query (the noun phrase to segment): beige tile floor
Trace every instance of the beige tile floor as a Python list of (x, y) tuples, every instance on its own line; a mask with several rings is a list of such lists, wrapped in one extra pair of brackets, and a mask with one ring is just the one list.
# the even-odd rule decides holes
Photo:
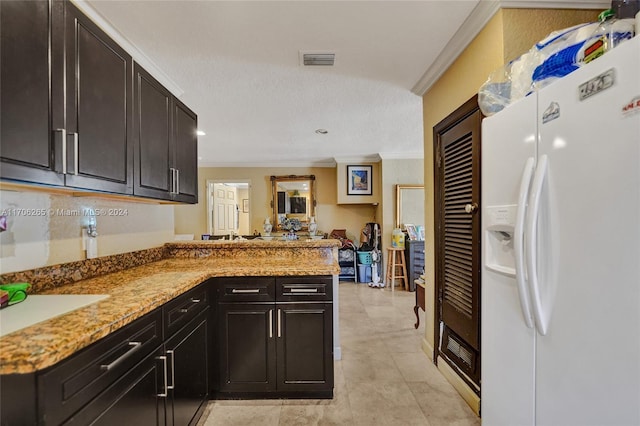
[(424, 332), (424, 314), (421, 310), (421, 323), (418, 329), (414, 329), (415, 317), (413, 310), (415, 295), (409, 292), (374, 289), (362, 284), (342, 282), (339, 289), (342, 360), (335, 362), (335, 387), (333, 400), (263, 400), (241, 401), (211, 401), (200, 421), (199, 426), (228, 425), (400, 425), (454, 426), (479, 425), (480, 420), (429, 360), (420, 347)]

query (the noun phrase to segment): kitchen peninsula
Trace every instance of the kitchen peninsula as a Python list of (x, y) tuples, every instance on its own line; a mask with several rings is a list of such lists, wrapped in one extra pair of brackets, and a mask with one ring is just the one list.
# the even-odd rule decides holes
[[(301, 361), (291, 352), (305, 332), (298, 324), (309, 324), (312, 332), (321, 331), (320, 342), (325, 342), (322, 355), (339, 358), (337, 276), (338, 272), (337, 240), (281, 241), (183, 241), (168, 243), (158, 248), (1, 275), (0, 282), (31, 282), (33, 295), (100, 294), (110, 296), (93, 304), (38, 323), (0, 338), (0, 378), (3, 389), (22, 389), (14, 394), (2, 392), (2, 424), (13, 407), (22, 417), (32, 409), (35, 423), (63, 422), (76, 417), (85, 420), (103, 415), (118, 392), (113, 388), (145, 363), (141, 359), (116, 376), (113, 372), (130, 353), (141, 358), (146, 355), (151, 361), (151, 368), (139, 377), (148, 377), (154, 403), (175, 393), (177, 402), (179, 351), (169, 344), (201, 340), (202, 351), (186, 358), (188, 363), (203, 359), (198, 377), (206, 376), (209, 382), (199, 391), (200, 402), (193, 407), (200, 413), (206, 397), (331, 397), (333, 385), (333, 359), (323, 361), (319, 372), (331, 375), (320, 380), (295, 381), (280, 375), (301, 372)], [(277, 358), (277, 379), (257, 387), (237, 386), (233, 360), (226, 366), (223, 354), (246, 349), (248, 343), (258, 345), (261, 332), (268, 350)], [(63, 395), (52, 401), (47, 390), (57, 371), (76, 359), (82, 359), (86, 366), (75, 367), (57, 383)], [(95, 354), (95, 358), (121, 346), (123, 350), (114, 352), (108, 360), (94, 361), (91, 351), (133, 328), (119, 345), (112, 342)], [(70, 410), (67, 403), (81, 393), (91, 396)], [(238, 328), (250, 326), (254, 319), (261, 325), (252, 331)], [(276, 361), (268, 358), (264, 363), (275, 368)], [(45, 396), (30, 400), (29, 394)], [(284, 348), (289, 333), (293, 338)], [(167, 401), (163, 407), (175, 406)]]

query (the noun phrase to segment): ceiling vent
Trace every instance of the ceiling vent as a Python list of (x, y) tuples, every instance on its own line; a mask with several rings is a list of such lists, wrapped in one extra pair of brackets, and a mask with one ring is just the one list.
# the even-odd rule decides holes
[(315, 53), (307, 52), (300, 52), (301, 59), (300, 61), (301, 65), (306, 66), (333, 66), (335, 62), (335, 53), (330, 53), (322, 52), (324, 53), (313, 52)]

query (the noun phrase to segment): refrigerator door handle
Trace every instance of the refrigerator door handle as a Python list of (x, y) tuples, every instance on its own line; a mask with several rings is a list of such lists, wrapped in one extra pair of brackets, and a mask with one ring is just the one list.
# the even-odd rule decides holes
[(529, 195), (529, 190), (534, 168), (534, 157), (529, 157), (525, 164), (520, 184), (514, 234), (514, 248), (515, 260), (516, 280), (520, 304), (525, 323), (528, 328), (533, 328), (533, 319), (531, 310), (530, 293), (527, 285), (526, 276), (524, 248), (525, 216), (527, 208), (527, 202)]
[(539, 159), (533, 181), (531, 194), (529, 204), (529, 214), (527, 217), (527, 222), (525, 234), (525, 239), (527, 242), (527, 265), (528, 279), (531, 291), (533, 312), (537, 330), (542, 336), (546, 335), (548, 324), (545, 324), (544, 319), (540, 293), (540, 289), (537, 272), (537, 234), (536, 230), (540, 207), (540, 201), (542, 189), (547, 172), (548, 164), (548, 156), (542, 155)]

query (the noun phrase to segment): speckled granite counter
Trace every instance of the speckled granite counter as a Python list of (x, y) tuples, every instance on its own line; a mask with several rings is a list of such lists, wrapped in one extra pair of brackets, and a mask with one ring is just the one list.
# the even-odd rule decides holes
[[(48, 275), (42, 272), (7, 274), (0, 277), (2, 283), (38, 276), (41, 280), (33, 285), (39, 294), (107, 294), (111, 297), (94, 304), (28, 327), (0, 338), (0, 374), (27, 373), (47, 368), (178, 296), (209, 278), (227, 276), (338, 275), (337, 250), (339, 242), (335, 240), (283, 241), (249, 241), (221, 242), (213, 241), (167, 243), (162, 250), (162, 255), (142, 253), (149, 262), (135, 266), (137, 261), (124, 262), (127, 268), (117, 272), (118, 264), (111, 259), (102, 259), (105, 266), (95, 259), (88, 261), (94, 267), (88, 268), (85, 277), (77, 274), (84, 262), (73, 262), (77, 271), (65, 264), (47, 268), (51, 270)], [(72, 278), (54, 272), (65, 268), (76, 276)], [(56, 275), (62, 285), (57, 286), (55, 282)]]

